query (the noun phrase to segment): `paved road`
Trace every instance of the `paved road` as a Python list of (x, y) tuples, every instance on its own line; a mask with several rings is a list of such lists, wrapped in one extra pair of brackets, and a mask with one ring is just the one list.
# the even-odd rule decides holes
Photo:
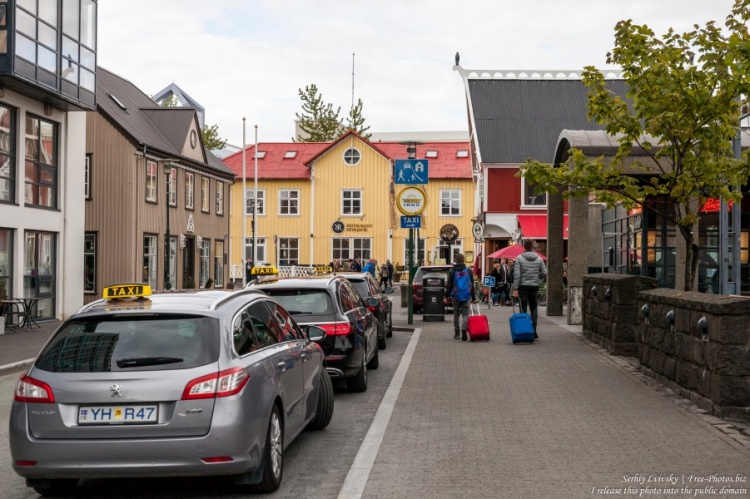
[[(445, 498), (696, 497), (750, 497), (750, 443), (748, 426), (711, 417), (636, 370), (628, 361), (607, 354), (580, 336), (580, 328), (564, 326), (561, 318), (540, 317), (540, 341), (533, 345), (511, 345), (507, 324), (509, 308), (481, 309), (491, 319), (492, 342), (473, 344), (453, 340), (450, 316), (446, 322), (424, 324), (418, 314), (414, 321), (415, 333), (396, 333), (396, 339), (382, 355), (377, 381), (366, 394), (337, 393), (335, 421), (327, 431), (307, 435), (289, 449), (284, 486), (274, 497), (350, 498)], [(195, 481), (151, 481), (159, 497), (235, 495), (215, 482)], [(107, 496), (145, 497), (143, 488), (124, 482), (122, 488), (106, 486)], [(8, 469), (6, 451), (0, 453), (0, 491)], [(406, 312), (398, 306), (394, 324), (406, 327)], [(1, 382), (0, 397), (7, 401), (10, 383)], [(93, 488), (83, 496), (99, 497)], [(0, 419), (5, 419), (5, 410), (0, 403)]]

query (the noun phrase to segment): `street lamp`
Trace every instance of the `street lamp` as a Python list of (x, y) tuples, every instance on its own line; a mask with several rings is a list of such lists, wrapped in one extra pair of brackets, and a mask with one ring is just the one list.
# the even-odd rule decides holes
[(169, 263), (170, 261), (170, 220), (169, 215), (170, 197), (171, 175), (173, 170), (171, 165), (165, 165), (165, 186), (166, 226), (165, 248), (164, 255), (164, 290), (171, 290)]

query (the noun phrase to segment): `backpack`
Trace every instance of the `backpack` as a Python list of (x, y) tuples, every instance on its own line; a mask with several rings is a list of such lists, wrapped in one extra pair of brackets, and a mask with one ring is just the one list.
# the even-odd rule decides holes
[(456, 298), (457, 301), (462, 302), (468, 301), (471, 296), (471, 277), (467, 269), (455, 272), (453, 285), (452, 296)]

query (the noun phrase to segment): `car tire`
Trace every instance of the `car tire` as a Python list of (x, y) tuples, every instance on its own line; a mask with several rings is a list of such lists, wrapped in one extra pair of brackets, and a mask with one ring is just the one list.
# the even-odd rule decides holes
[(378, 322), (377, 343), (378, 350), (383, 350), (387, 348), (386, 339), (386, 327), (384, 322), (382, 325)]
[(314, 418), (308, 424), (307, 429), (313, 431), (321, 430), (327, 427), (331, 421), (334, 410), (334, 396), (333, 385), (329, 375), (325, 369), (321, 367), (320, 384), (320, 388), (316, 408), (316, 413)]
[(35, 480), (28, 480), (27, 484), (33, 487), (36, 493), (44, 497), (55, 497), (71, 495), (73, 494), (78, 484), (78, 479), (43, 479)]
[(379, 365), (379, 349), (375, 349), (375, 352), (373, 356), (367, 364), (367, 368), (370, 369), (374, 370), (378, 369)]
[(283, 427), (278, 407), (274, 405), (269, 421), (268, 430), (262, 460), (263, 472), (261, 482), (252, 487), (254, 492), (267, 493), (273, 492), (277, 490), (281, 484), (283, 473)]
[(365, 392), (367, 388), (367, 373), (366, 350), (364, 355), (363, 355), (361, 368), (355, 376), (347, 379), (347, 386), (350, 391), (357, 392)]
[(387, 327), (386, 336), (388, 338), (392, 337), (393, 333), (392, 313), (388, 313), (388, 323)]

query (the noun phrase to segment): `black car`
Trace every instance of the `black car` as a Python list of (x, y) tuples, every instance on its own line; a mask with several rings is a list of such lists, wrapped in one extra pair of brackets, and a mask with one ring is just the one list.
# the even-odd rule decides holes
[(249, 287), (262, 290), (282, 304), (300, 326), (316, 326), (323, 329), (327, 334), (319, 343), (325, 355), (325, 366), (331, 378), (346, 378), (348, 388), (353, 391), (362, 392), (367, 389), (367, 369), (378, 369), (379, 361), (377, 339), (377, 321), (372, 311), (367, 307), (376, 307), (380, 305), (376, 298), (363, 299), (352, 284), (345, 277), (333, 275), (321, 275), (312, 277), (283, 278), (268, 282), (250, 283)]
[(348, 272), (337, 274), (344, 277), (352, 283), (360, 295), (363, 299), (374, 298), (380, 303), (376, 306), (367, 306), (374, 314), (378, 322), (378, 346), (381, 350), (386, 348), (386, 337), (392, 337), (392, 303), (387, 294), (381, 291), (380, 286), (370, 273), (355, 273)]

